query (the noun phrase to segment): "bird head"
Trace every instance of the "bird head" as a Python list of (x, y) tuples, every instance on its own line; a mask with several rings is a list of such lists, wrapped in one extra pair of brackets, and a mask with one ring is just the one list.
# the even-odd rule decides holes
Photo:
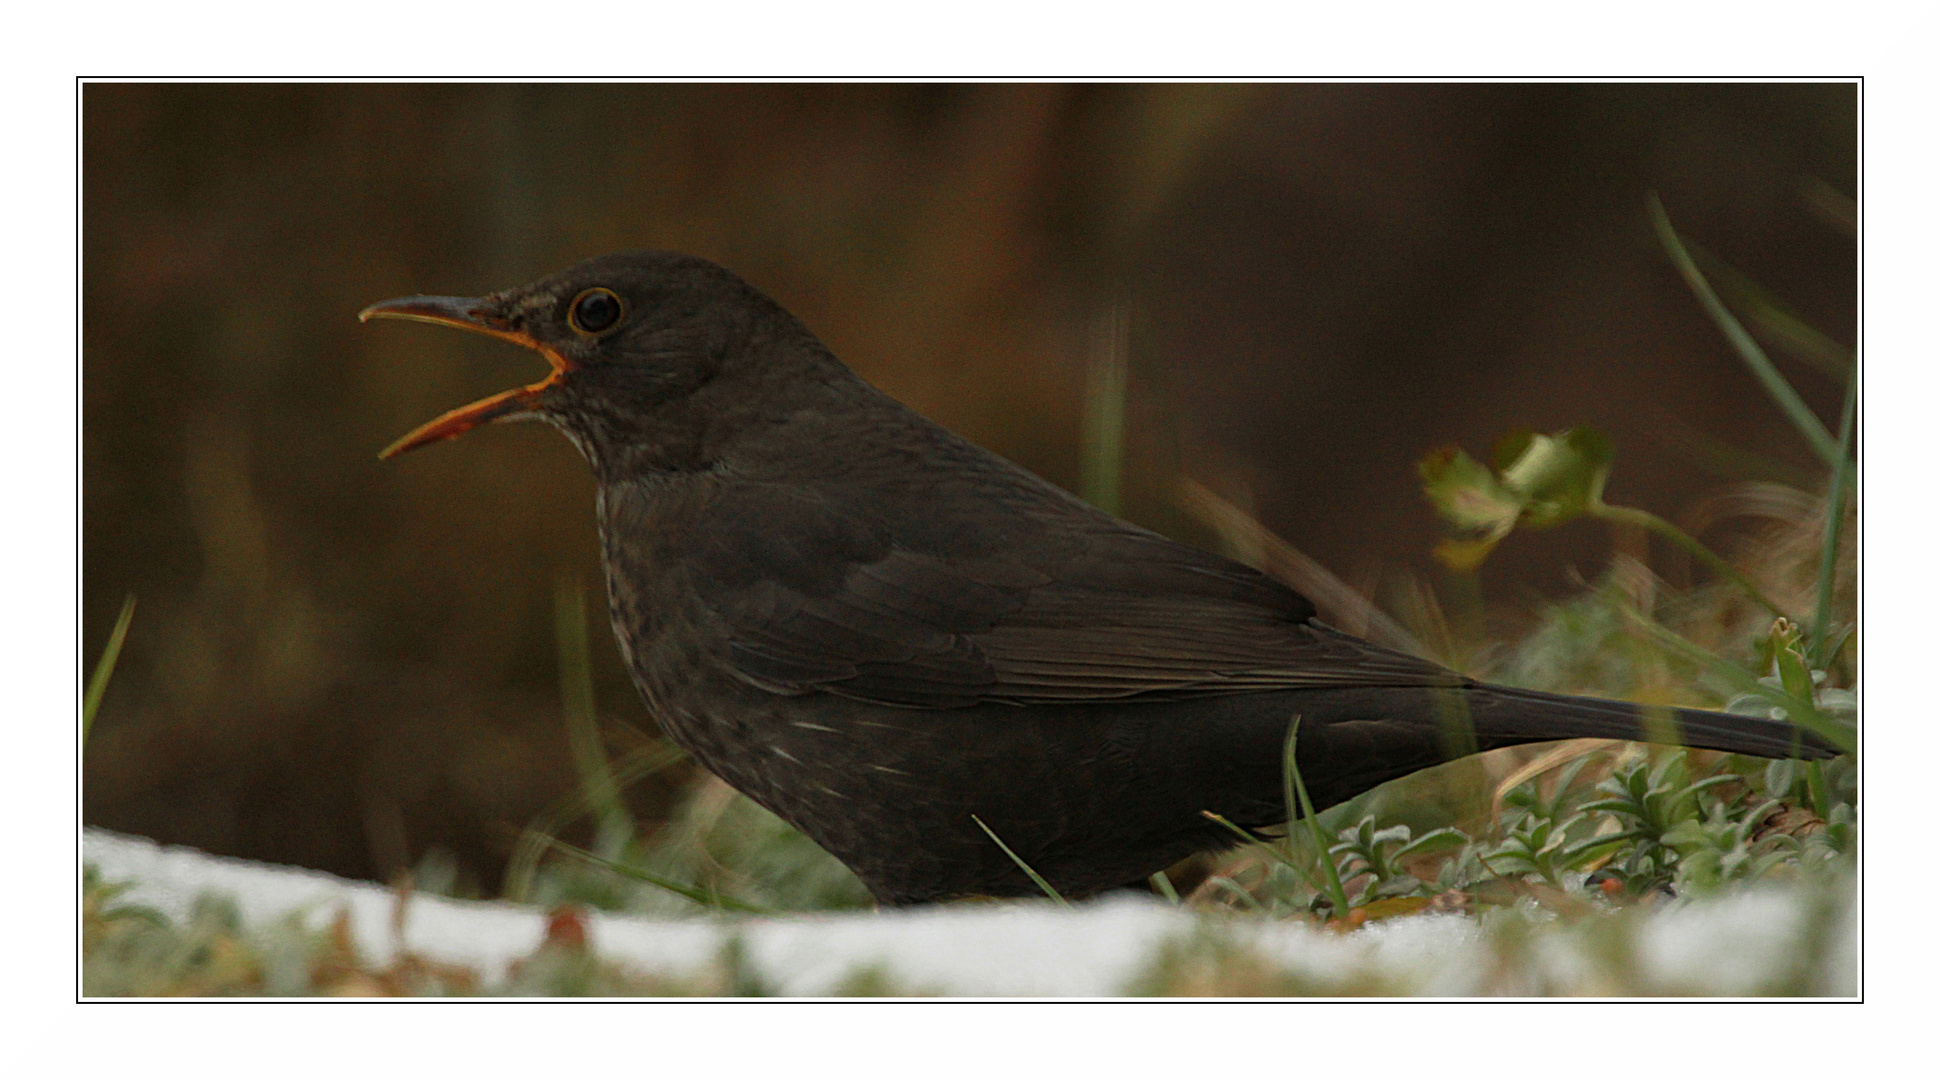
[(794, 318), (732, 273), (704, 259), (663, 251), (635, 251), (597, 257), (532, 283), (479, 297), (413, 296), (375, 303), (359, 313), (360, 321), (387, 318), (429, 322), (485, 334), (536, 350), (552, 368), (546, 378), (454, 409), (409, 432), (380, 453), (385, 459), (496, 421), (538, 419), (562, 428), (587, 450), (611, 441), (669, 404), (680, 402), (724, 375), (746, 375), (750, 367), (790, 367), (786, 360), (835, 363)]

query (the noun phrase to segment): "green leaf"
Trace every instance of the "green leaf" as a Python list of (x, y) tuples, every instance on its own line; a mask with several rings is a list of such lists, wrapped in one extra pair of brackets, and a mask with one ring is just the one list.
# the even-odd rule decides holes
[(1493, 470), (1457, 447), (1445, 447), (1428, 454), (1417, 464), (1425, 495), (1435, 510), (1461, 534), (1436, 546), (1435, 557), (1455, 571), (1473, 571), (1514, 527), (1549, 528), (1599, 508), (1612, 457), (1611, 441), (1595, 428), (1577, 427), (1549, 435), (1518, 429), (1499, 439), (1492, 453)]
[(1562, 859), (1566, 866), (1577, 867), (1600, 854), (1605, 848), (1614, 848), (1648, 837), (1647, 831), (1639, 829), (1629, 829), (1609, 834), (1590, 837), (1565, 847), (1562, 852)]
[(1511, 445), (1521, 448), (1513, 457), (1499, 446), (1497, 460), (1507, 462), (1501, 469), (1501, 484), (1524, 500), (1520, 523), (1531, 528), (1549, 528), (1579, 516), (1600, 502), (1614, 450), (1608, 436), (1590, 427), (1575, 427), (1555, 434), (1513, 433)]
[(1506, 533), (1522, 512), (1523, 499), (1505, 487), (1491, 470), (1459, 448), (1445, 447), (1429, 453), (1417, 464), (1424, 492), (1433, 506), (1452, 524), (1463, 530)]
[(1809, 702), (1814, 696), (1814, 682), (1802, 649), (1802, 635), (1800, 629), (1788, 619), (1776, 619), (1770, 631), (1771, 648), (1774, 665), (1782, 687), (1787, 693)]
[(1372, 831), (1367, 841), (1369, 845), (1385, 843), (1393, 843), (1408, 844), (1411, 837), (1411, 829), (1405, 824), (1398, 824)]

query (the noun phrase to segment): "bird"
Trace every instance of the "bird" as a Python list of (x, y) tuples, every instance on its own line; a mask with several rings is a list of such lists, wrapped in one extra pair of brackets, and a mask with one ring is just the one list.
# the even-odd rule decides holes
[(1769, 757), (1828, 757), (1831, 748), (1783, 721), (1681, 708), (1648, 712), (1633, 704), (1494, 686), (1327, 626), (1306, 596), (1254, 569), (1118, 519), (904, 406), (851, 371), (792, 313), (729, 270), (691, 254), (641, 249), (595, 257), (528, 284), (477, 297), (415, 295), (369, 305), (359, 318), (419, 320), (489, 335), (537, 351), (551, 369), (545, 379), (448, 411), (383, 450), (386, 459), (494, 422), (539, 420), (564, 433), (590, 465), (612, 629), (636, 687), (665, 735), (734, 788), (797, 828), (849, 867), (883, 906), (1040, 894), (1025, 865), (1061, 896), (1078, 899), (1139, 882), (1182, 859), (1273, 830), (1300, 816), (1286, 796), (1284, 757), (1290, 729), (1299, 773), (1316, 812), (1415, 771), (1500, 746), (1582, 737), (1662, 741)]

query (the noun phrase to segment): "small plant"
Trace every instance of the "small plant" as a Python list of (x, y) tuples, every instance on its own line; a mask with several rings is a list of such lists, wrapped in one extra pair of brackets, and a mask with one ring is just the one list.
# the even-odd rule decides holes
[(1613, 850), (1641, 838), (1635, 830), (1613, 829), (1596, 820), (1588, 807), (1573, 807), (1579, 792), (1571, 785), (1592, 756), (1586, 755), (1567, 764), (1555, 781), (1554, 796), (1544, 799), (1534, 778), (1509, 791), (1502, 800), (1504, 816), (1498, 839), (1475, 852), (1475, 861), (1492, 874), (1532, 876), (1551, 888), (1566, 889), (1577, 884), (1590, 867), (1604, 860)]
[(1505, 792), (1497, 825), (1475, 838), (1446, 825), (1416, 836), (1407, 825), (1381, 826), (1371, 814), (1338, 831), (1327, 851), (1334, 873), (1348, 885), (1346, 911), (1317, 881), (1326, 876), (1276, 847), (1259, 846), (1266, 858), (1248, 861), (1206, 883), (1192, 898), (1194, 905), (1283, 913), (1314, 912), (1350, 927), (1364, 920), (1436, 907), (1463, 910), (1529, 901), (1572, 915), (1644, 898), (1703, 894), (1728, 884), (1852, 873), (1856, 834), (1850, 759), (1840, 759), (1829, 783), (1830, 812), (1823, 817), (1798, 802), (1810, 786), (1800, 762), (1771, 762), (1758, 779), (1727, 768), (1738, 758), (1717, 754), (1715, 771), (1696, 778), (1685, 750), (1651, 756), (1628, 750), (1606, 776), (1592, 783), (1582, 779), (1591, 764), (1609, 755), (1601, 748), (1560, 765), (1547, 796), (1538, 775)]
[(1707, 790), (1739, 782), (1734, 775), (1716, 775), (1694, 782), (1688, 780), (1686, 755), (1680, 751), (1664, 756), (1653, 769), (1646, 761), (1636, 761), (1597, 785), (1596, 792), (1604, 797), (1583, 804), (1583, 812), (1605, 812), (1620, 825), (1623, 836), (1633, 841), (1606, 866), (1606, 880), (1613, 877), (1630, 896), (1643, 895), (1666, 888), (1676, 880), (1680, 860), (1678, 850), (1665, 843), (1665, 837), (1700, 817), (1700, 801)]
[(1378, 828), (1372, 817), (1366, 817), (1352, 828), (1340, 831), (1341, 841), (1328, 848), (1343, 880), (1364, 879), (1353, 906), (1361, 906), (1378, 900), (1424, 895), (1424, 882), (1403, 868), (1425, 857), (1461, 848), (1471, 841), (1458, 829), (1446, 826), (1414, 836), (1409, 826), (1401, 824)]

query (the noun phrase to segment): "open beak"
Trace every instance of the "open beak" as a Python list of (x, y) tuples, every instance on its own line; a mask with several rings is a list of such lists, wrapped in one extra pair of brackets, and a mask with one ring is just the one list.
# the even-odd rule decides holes
[(495, 305), (482, 298), (412, 296), (376, 303), (359, 312), (360, 323), (375, 318), (405, 319), (455, 327), (503, 339), (538, 351), (549, 363), (553, 371), (541, 382), (509, 390), (452, 410), (411, 431), (383, 450), (379, 458), (389, 458), (436, 441), (452, 438), (483, 424), (528, 415), (540, 407), (542, 393), (557, 383), (572, 368), (568, 361), (523, 331), (511, 329), (494, 311)]

